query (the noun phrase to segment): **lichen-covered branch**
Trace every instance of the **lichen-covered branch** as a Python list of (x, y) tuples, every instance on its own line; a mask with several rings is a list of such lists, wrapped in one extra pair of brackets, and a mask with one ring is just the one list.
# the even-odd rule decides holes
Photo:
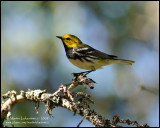
[(113, 124), (122, 123), (130, 125), (134, 125), (138, 127), (149, 127), (149, 125), (145, 124), (144, 125), (140, 124), (136, 121), (130, 121), (129, 119), (125, 120), (126, 119), (120, 119), (118, 115), (115, 115), (113, 118), (112, 122)]
[[(19, 95), (18, 93), (14, 91), (10, 91), (3, 95), (3, 99), (8, 99), (6, 101), (1, 103), (1, 126), (3, 126), (3, 123), (6, 117), (11, 117), (11, 111), (14, 105), (15, 105), (20, 102), (31, 101), (36, 103), (35, 106), (36, 111), (38, 114), (38, 110), (39, 102), (41, 102), (45, 103), (46, 109), (46, 113), (48, 113), (51, 117), (52, 113), (51, 113), (54, 108), (59, 106), (67, 109), (77, 114), (81, 115), (83, 119), (86, 119), (91, 122), (94, 126), (99, 127), (120, 127), (120, 126), (116, 124), (121, 123), (125, 123), (129, 125), (134, 125), (142, 127), (146, 127), (149, 125), (141, 125), (134, 121), (126, 120), (122, 120), (117, 116), (113, 117), (113, 121), (105, 119), (94, 110), (93, 111), (90, 107), (90, 103), (93, 103), (93, 101), (89, 95), (83, 92), (76, 92), (74, 93), (70, 91), (72, 90), (76, 85), (77, 87), (77, 83), (90, 85), (94, 83), (94, 81), (90, 79), (85, 76), (81, 76), (81, 78), (77, 76), (79, 78), (74, 79), (72, 82), (71, 86), (70, 85), (68, 89), (66, 85), (61, 85), (57, 91), (52, 94), (46, 92), (46, 90), (30, 90), (30, 88), (27, 92), (21, 91)], [(82, 122), (83, 120), (77, 125), (79, 126)], [(72, 86), (74, 86), (74, 87), (70, 87)]]

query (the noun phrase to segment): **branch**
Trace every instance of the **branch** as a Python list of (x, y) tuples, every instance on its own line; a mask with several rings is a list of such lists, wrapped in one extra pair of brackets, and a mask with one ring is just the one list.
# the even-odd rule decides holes
[(137, 121), (130, 121), (129, 119), (125, 120), (124, 119), (120, 119), (118, 115), (115, 115), (113, 118), (112, 123), (117, 124), (118, 123), (122, 123), (130, 125), (136, 125), (138, 127), (150, 127), (146, 124), (142, 125), (137, 123)]
[[(15, 104), (19, 103), (20, 102), (31, 101), (36, 103), (36, 104), (35, 108), (38, 113), (38, 106), (39, 102), (42, 102), (46, 104), (46, 113), (47, 113), (51, 116), (52, 109), (59, 106), (67, 109), (73, 112), (80, 115), (85, 119), (86, 119), (91, 122), (94, 126), (99, 127), (121, 127), (116, 123), (126, 123), (129, 125), (134, 125), (143, 127), (147, 127), (149, 125), (141, 125), (136, 122), (134, 122), (127, 120), (120, 120), (118, 116), (115, 116), (112, 121), (104, 119), (103, 117), (96, 112), (90, 108), (89, 104), (94, 102), (93, 101), (89, 95), (82, 92), (78, 92), (72, 93), (70, 90), (77, 86), (77, 83), (83, 85), (81, 84), (86, 84), (93, 88), (93, 83), (96, 83), (91, 79), (90, 79), (83, 75), (80, 75), (80, 79), (78, 75), (72, 82), (72, 83), (68, 89), (65, 85), (61, 85), (57, 91), (55, 93), (51, 94), (46, 92), (46, 90), (30, 90), (30, 88), (27, 92), (21, 91), (19, 95), (16, 94), (18, 93), (14, 91), (10, 91), (3, 95), (3, 99), (9, 98), (9, 99), (1, 104), (1, 126), (3, 126), (3, 123), (6, 117), (11, 117), (11, 110)], [(82, 122), (83, 120), (77, 125), (79, 126)], [(76, 101), (77, 97), (81, 97), (78, 100), (77, 99)]]
[(140, 90), (146, 91), (151, 93), (155, 95), (159, 95), (159, 89), (158, 88), (154, 88), (148, 87), (144, 85), (140, 85), (138, 86)]

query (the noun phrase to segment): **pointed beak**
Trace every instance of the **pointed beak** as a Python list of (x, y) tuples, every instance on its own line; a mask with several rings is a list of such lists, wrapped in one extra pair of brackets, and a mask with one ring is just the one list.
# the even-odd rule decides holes
[(62, 40), (62, 36), (55, 36), (58, 38)]

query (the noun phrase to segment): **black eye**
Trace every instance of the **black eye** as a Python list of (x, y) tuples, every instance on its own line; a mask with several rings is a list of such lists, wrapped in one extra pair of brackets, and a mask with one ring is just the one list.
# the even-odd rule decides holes
[(70, 38), (66, 38), (66, 40), (70, 40)]

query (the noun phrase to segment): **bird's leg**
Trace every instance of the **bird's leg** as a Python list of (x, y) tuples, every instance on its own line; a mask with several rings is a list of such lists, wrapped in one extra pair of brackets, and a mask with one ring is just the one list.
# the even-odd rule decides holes
[(85, 72), (84, 71), (85, 75), (86, 75), (96, 70), (90, 70)]
[(75, 77), (81, 75), (82, 74), (86, 75), (92, 72), (92, 71), (96, 71), (94, 70), (90, 70), (88, 71), (77, 73), (72, 73)]

